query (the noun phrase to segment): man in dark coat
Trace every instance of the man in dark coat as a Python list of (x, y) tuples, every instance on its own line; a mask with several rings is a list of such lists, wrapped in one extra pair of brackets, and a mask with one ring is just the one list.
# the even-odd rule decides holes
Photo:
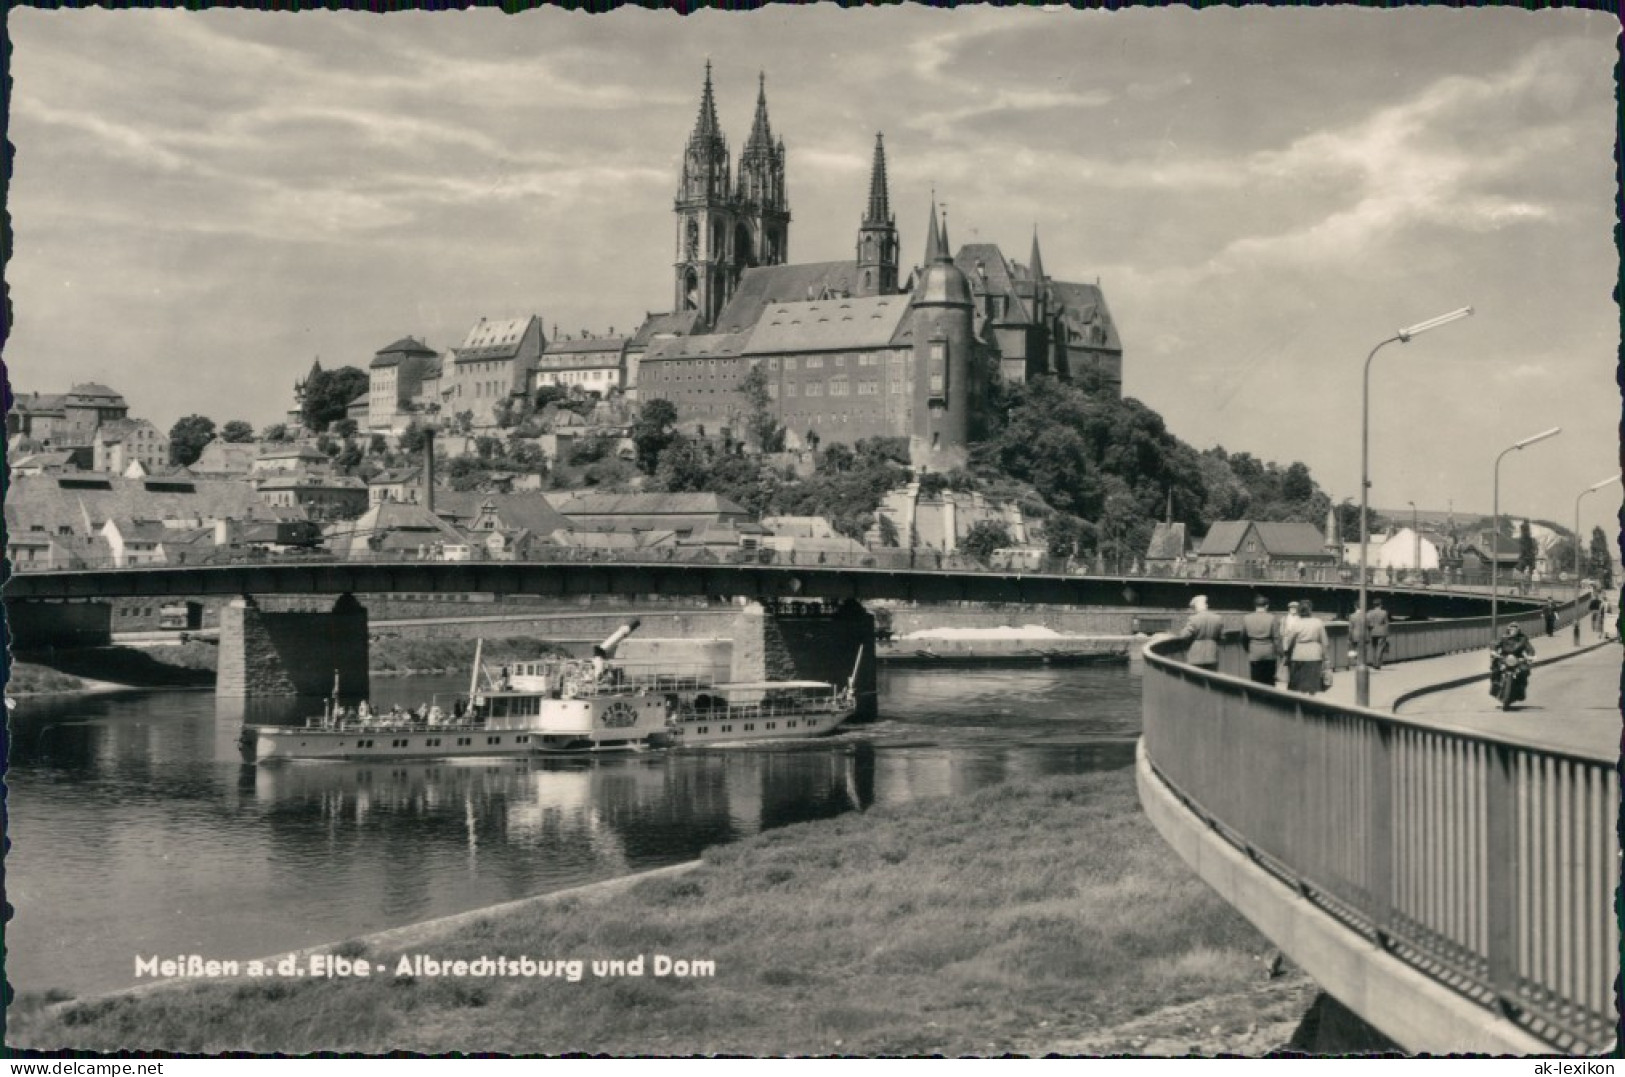
[(1374, 598), (1371, 604), (1371, 609), (1366, 617), (1366, 628), (1370, 638), (1370, 654), (1372, 668), (1382, 670), (1387, 651), (1389, 636), (1389, 616), (1380, 598)]
[(1243, 618), (1243, 634), (1247, 644), (1250, 678), (1253, 682), (1273, 686), (1276, 680), (1278, 659), (1282, 640), (1280, 623), (1268, 610), (1268, 599), (1260, 594), (1254, 598), (1254, 610)]

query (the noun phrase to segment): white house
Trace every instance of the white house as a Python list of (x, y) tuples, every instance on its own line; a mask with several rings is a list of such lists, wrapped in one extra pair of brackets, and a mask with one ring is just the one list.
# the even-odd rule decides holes
[(1382, 538), (1372, 540), (1368, 554), (1368, 564), (1379, 568), (1430, 571), (1437, 571), (1441, 566), (1439, 548), (1430, 536), (1407, 527), (1401, 527)]

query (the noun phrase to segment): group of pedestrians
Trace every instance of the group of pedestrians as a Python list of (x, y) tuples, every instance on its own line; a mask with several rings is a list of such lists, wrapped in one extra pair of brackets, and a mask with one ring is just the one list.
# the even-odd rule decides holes
[[(1315, 615), (1312, 602), (1306, 599), (1289, 603), (1285, 616), (1278, 617), (1270, 611), (1268, 599), (1261, 595), (1254, 598), (1254, 609), (1242, 618), (1242, 635), (1246, 645), (1250, 679), (1256, 683), (1273, 686), (1283, 679), (1288, 690), (1317, 695), (1331, 686), (1330, 643), (1324, 622)], [(1191, 641), (1185, 658), (1190, 665), (1217, 670), (1220, 642), (1224, 629), (1223, 617), (1208, 608), (1207, 597), (1198, 595), (1190, 601), (1191, 615), (1180, 634)], [(1359, 608), (1350, 619), (1350, 639), (1356, 648), (1365, 648), (1369, 664), (1380, 670), (1388, 650), (1389, 620), (1380, 600), (1373, 600), (1369, 613)]]

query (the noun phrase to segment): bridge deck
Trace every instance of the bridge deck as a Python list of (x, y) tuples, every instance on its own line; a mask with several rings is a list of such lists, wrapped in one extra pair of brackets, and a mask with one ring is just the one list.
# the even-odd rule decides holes
[[(1613, 762), (1620, 754), (1621, 721), (1618, 709), (1621, 655), (1617, 638), (1605, 644), (1585, 628), (1579, 648), (1568, 631), (1532, 640), (1537, 653), (1529, 700), (1506, 713), (1487, 695), (1488, 648), (1391, 665), (1371, 672), (1371, 707), (1452, 731), (1495, 735), (1530, 747), (1553, 748)], [(1333, 686), (1320, 698), (1351, 707), (1355, 701), (1355, 678), (1351, 670), (1339, 671)], [(1451, 686), (1438, 694), (1426, 690)]]

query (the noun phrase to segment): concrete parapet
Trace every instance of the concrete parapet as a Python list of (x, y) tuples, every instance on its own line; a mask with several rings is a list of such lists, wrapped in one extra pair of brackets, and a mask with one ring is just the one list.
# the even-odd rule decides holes
[(368, 692), (368, 613), (350, 594), (343, 594), (328, 612), (265, 612), (249, 596), (236, 599), (221, 609), (217, 685), (218, 695), (232, 697), (283, 695), (326, 696), (332, 692), (336, 676), (345, 699), (365, 698)]
[(877, 716), (877, 687), (874, 616), (855, 600), (845, 600), (831, 613), (821, 612), (779, 613), (754, 602), (744, 608), (733, 625), (732, 679), (736, 681), (804, 679), (845, 685), (857, 664), (858, 719)]

